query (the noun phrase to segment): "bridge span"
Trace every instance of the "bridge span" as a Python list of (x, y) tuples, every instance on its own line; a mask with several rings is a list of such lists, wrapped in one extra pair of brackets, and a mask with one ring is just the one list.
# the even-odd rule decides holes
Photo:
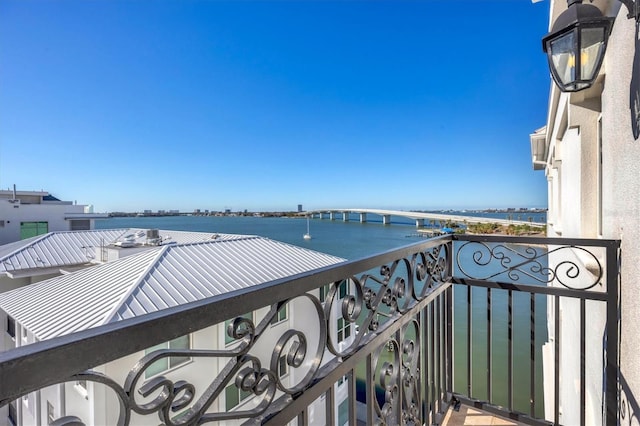
[(323, 219), (328, 216), (330, 220), (336, 220), (339, 216), (344, 221), (350, 221), (350, 214), (358, 214), (360, 222), (365, 223), (369, 214), (380, 216), (382, 217), (382, 223), (386, 225), (391, 223), (391, 216), (405, 217), (416, 221), (416, 227), (424, 227), (426, 221), (433, 221), (441, 226), (448, 221), (460, 224), (495, 223), (502, 225), (528, 225), (536, 227), (544, 227), (547, 223), (540, 223), (518, 220), (503, 219), (488, 217), (478, 217), (462, 215), (454, 215), (442, 213), (427, 213), (408, 211), (401, 211), (378, 209), (371, 209), (349, 208), (347, 209), (320, 209), (312, 210), (301, 213), (301, 215), (316, 217)]

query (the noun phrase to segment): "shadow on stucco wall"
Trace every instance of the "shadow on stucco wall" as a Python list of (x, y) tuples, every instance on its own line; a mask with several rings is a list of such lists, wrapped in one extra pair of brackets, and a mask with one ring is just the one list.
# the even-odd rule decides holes
[(638, 417), (640, 414), (640, 407), (638, 406), (638, 402), (635, 397), (631, 392), (627, 383), (622, 373), (620, 373), (619, 378), (620, 393), (619, 424), (622, 425), (637, 425), (640, 421)]
[(637, 140), (640, 135), (640, 48), (639, 31), (640, 25), (636, 23), (634, 56), (632, 70), (632, 77), (630, 87), (630, 107), (631, 125), (634, 139)]

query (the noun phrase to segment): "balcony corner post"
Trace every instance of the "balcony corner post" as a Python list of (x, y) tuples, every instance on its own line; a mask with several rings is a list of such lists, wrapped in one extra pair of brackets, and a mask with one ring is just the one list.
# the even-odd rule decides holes
[(607, 304), (607, 311), (606, 332), (607, 336), (606, 347), (607, 352), (605, 373), (606, 377), (605, 404), (605, 416), (606, 424), (619, 424), (619, 406), (618, 404), (620, 395), (619, 376), (619, 348), (620, 326), (620, 264), (621, 258), (620, 243), (618, 240), (617, 244), (608, 245), (606, 251), (606, 286), (608, 295)]

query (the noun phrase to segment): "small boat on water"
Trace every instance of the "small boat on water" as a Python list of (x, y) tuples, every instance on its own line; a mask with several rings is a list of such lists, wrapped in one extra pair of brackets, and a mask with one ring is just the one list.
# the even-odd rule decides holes
[(310, 233), (309, 226), (309, 217), (307, 217), (307, 231), (303, 236), (304, 239), (306, 240), (310, 240), (312, 238)]

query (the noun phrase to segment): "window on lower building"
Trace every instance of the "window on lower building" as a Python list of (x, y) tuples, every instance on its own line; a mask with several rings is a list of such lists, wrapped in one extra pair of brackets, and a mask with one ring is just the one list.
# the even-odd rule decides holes
[(71, 220), (70, 223), (70, 230), (73, 231), (86, 230), (90, 230), (90, 220), (86, 219), (82, 219), (84, 220)]
[(29, 238), (47, 233), (48, 231), (48, 222), (21, 222), (20, 231), (20, 238), (23, 239)]
[(342, 299), (347, 295), (348, 291), (348, 286), (346, 281), (342, 281), (340, 285), (339, 286), (339, 298)]
[(7, 327), (6, 329), (7, 333), (10, 337), (15, 339), (16, 328), (16, 324), (14, 319), (10, 316), (7, 316)]
[(283, 377), (287, 375), (288, 373), (288, 365), (286, 359), (287, 355), (281, 355), (279, 359), (278, 371), (279, 377)]
[(226, 411), (230, 411), (236, 407), (241, 403), (249, 398), (252, 394), (251, 392), (247, 392), (243, 391), (237, 387), (233, 384), (225, 388), (225, 403)]
[(341, 426), (348, 425), (349, 423), (349, 399), (345, 399), (342, 403), (340, 403), (338, 410), (338, 425)]
[(351, 326), (350, 322), (341, 317), (342, 318), (338, 318), (337, 323), (337, 330), (338, 342), (341, 342), (349, 337), (350, 337)]
[[(233, 319), (230, 320), (226, 320), (225, 322), (224, 329), (225, 340), (225, 344), (229, 344), (237, 340), (235, 339), (229, 335), (228, 330), (233, 321)], [(248, 313), (240, 316), (240, 317), (245, 318), (251, 321), (253, 321), (253, 315), (252, 313)]]
[(84, 399), (88, 399), (88, 392), (87, 381), (85, 380), (79, 380), (75, 382), (74, 388)]
[(276, 324), (286, 320), (287, 318), (287, 305), (284, 305), (271, 320), (271, 324)]
[[(348, 293), (348, 285), (347, 281), (342, 281), (338, 287), (338, 297), (341, 299), (345, 297)], [(319, 299), (321, 303), (324, 303), (326, 298), (329, 293), (330, 289), (330, 285), (325, 285), (319, 288)]]
[(52, 424), (55, 420), (55, 413), (54, 408), (50, 401), (47, 401), (47, 418), (48, 424)]
[(8, 409), (8, 416), (9, 424), (14, 425), (12, 426), (17, 426), (18, 423), (17, 418), (17, 410), (15, 401), (13, 401), (9, 404)]
[(330, 289), (330, 285), (327, 284), (319, 288), (319, 299), (321, 303), (324, 303), (328, 294)]
[[(151, 377), (176, 367), (189, 361), (191, 357), (185, 356), (174, 356), (170, 357), (164, 357), (156, 361), (145, 370), (145, 378)], [(186, 349), (190, 349), (190, 335), (185, 335), (164, 343), (155, 346), (146, 350), (145, 355), (157, 350), (164, 349), (171, 349), (175, 350)]]
[(343, 384), (347, 383), (348, 377), (348, 375), (344, 375), (346, 376), (342, 376), (338, 381), (338, 386), (342, 386)]

